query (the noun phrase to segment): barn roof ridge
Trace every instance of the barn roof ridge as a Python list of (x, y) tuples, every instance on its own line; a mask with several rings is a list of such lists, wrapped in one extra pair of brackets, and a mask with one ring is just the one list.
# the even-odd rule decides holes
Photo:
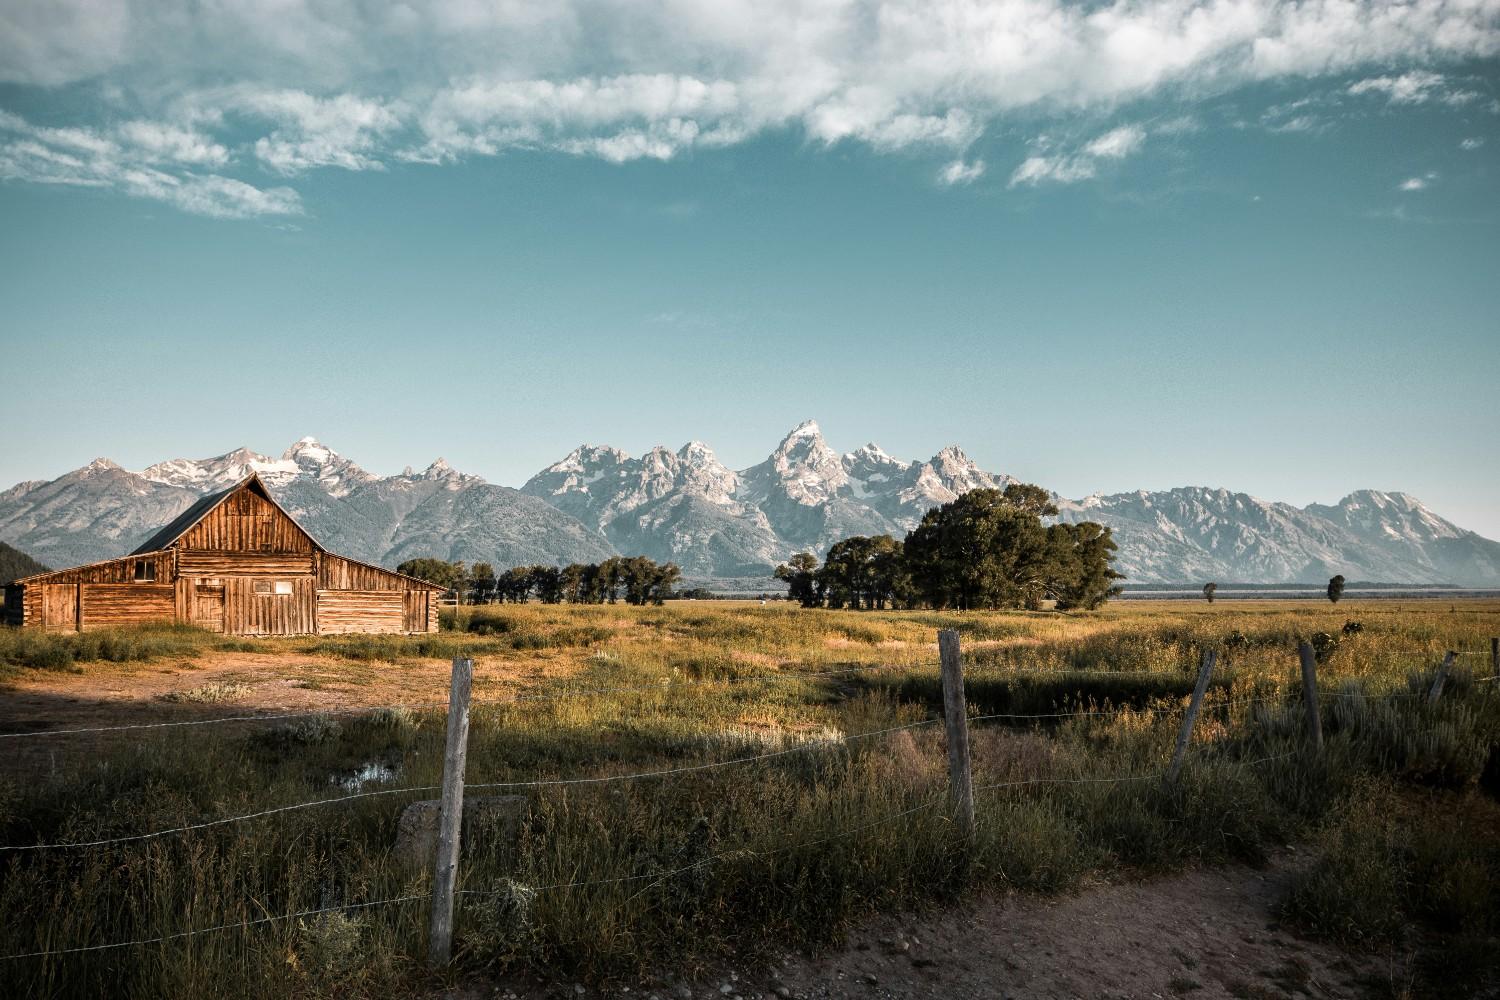
[(231, 496), (249, 487), (252, 483), (260, 487), (260, 495), (270, 503), (307, 537), (317, 552), (328, 552), (326, 548), (277, 501), (257, 472), (253, 472), (234, 485), (218, 492), (205, 495), (156, 532), (128, 555), (142, 555), (161, 551), (171, 546)]

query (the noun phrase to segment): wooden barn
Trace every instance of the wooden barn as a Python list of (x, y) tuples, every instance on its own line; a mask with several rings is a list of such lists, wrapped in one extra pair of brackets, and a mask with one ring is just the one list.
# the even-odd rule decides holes
[(5, 588), (6, 624), (70, 631), (151, 622), (190, 623), (217, 632), (241, 635), (286, 635), (360, 633), (416, 633), (436, 631), (441, 586), (327, 552), (275, 500), (256, 474), (233, 487), (199, 500), (127, 557), (19, 579)]

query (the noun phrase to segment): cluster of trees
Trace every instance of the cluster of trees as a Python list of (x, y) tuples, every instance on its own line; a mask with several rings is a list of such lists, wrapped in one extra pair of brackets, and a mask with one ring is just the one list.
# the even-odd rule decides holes
[(807, 607), (824, 606), (838, 608), (932, 607), (937, 609), (1034, 608), (1051, 599), (1059, 609), (1095, 609), (1122, 590), (1115, 582), (1123, 577), (1110, 566), (1116, 547), (1108, 528), (1093, 522), (1044, 525), (1041, 519), (1058, 514), (1047, 491), (1032, 484), (1012, 484), (1002, 491), (980, 488), (929, 511), (902, 542), (888, 535), (848, 537), (831, 547), (821, 567), (813, 554), (801, 552), (775, 571), (789, 585), (788, 597)]
[(646, 557), (614, 557), (597, 564), (574, 563), (563, 567), (539, 565), (513, 567), (498, 573), (490, 562), (477, 562), (467, 568), (464, 563), (428, 558), (411, 559), (398, 565), (397, 572), (431, 581), (454, 592), (461, 604), (525, 603), (534, 598), (543, 603), (617, 603), (620, 599), (635, 605), (658, 604), (675, 595), (673, 589), (682, 574), (674, 563), (658, 564)]

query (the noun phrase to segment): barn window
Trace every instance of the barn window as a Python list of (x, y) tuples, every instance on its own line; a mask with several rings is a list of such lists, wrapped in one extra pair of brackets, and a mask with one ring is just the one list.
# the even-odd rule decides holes
[(137, 582), (154, 582), (156, 578), (156, 567), (154, 561), (150, 560), (140, 560), (135, 562), (134, 567), (134, 580)]
[(288, 596), (293, 594), (293, 585), (291, 581), (276, 581), (258, 580), (253, 582), (253, 593), (257, 595), (271, 595)]
[(293, 592), (293, 586), (291, 581), (275, 581), (274, 587), (276, 595), (291, 595)]

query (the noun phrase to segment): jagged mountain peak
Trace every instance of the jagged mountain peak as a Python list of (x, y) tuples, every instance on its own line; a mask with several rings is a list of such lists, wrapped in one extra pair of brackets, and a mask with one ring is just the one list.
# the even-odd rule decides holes
[[(806, 420), (761, 462), (739, 473), (725, 467), (705, 442), (692, 440), (674, 452), (661, 446), (634, 460), (612, 446), (584, 444), (531, 479), (519, 493), (456, 471), (441, 458), (421, 471), (383, 478), (365, 472), (314, 437), (302, 438), (274, 460), (244, 447), (204, 460), (175, 459), (134, 474), (103, 458), (54, 480), (22, 483), (0, 494), (0, 538), (61, 567), (119, 555), (206, 493), (257, 471), (294, 514), (336, 551), (390, 565), (417, 554), (508, 564), (596, 559), (611, 552), (675, 561), (698, 577), (764, 575), (796, 551), (819, 552), (849, 534), (905, 534), (932, 508), (975, 488), (1004, 488), (1013, 478), (984, 470), (956, 444), (923, 461), (900, 462), (871, 442), (842, 456), (829, 449), (816, 422)], [(1061, 520), (1097, 520), (1112, 528), (1120, 547), (1118, 568), (1133, 582), (1284, 582), (1342, 573), (1349, 579), (1500, 586), (1500, 544), (1454, 526), (1405, 492), (1354, 490), (1336, 504), (1296, 507), (1220, 487), (1180, 486), (1172, 490), (1090, 495), (1077, 502), (1058, 499)]]
[(697, 465), (718, 464), (717, 456), (711, 447), (705, 443), (696, 439), (688, 442), (681, 447), (677, 453), (677, 457), (686, 462)]
[(805, 437), (816, 437), (821, 438), (822, 434), (818, 422), (814, 419), (805, 419), (786, 435), (781, 444), (785, 444), (793, 439)]

